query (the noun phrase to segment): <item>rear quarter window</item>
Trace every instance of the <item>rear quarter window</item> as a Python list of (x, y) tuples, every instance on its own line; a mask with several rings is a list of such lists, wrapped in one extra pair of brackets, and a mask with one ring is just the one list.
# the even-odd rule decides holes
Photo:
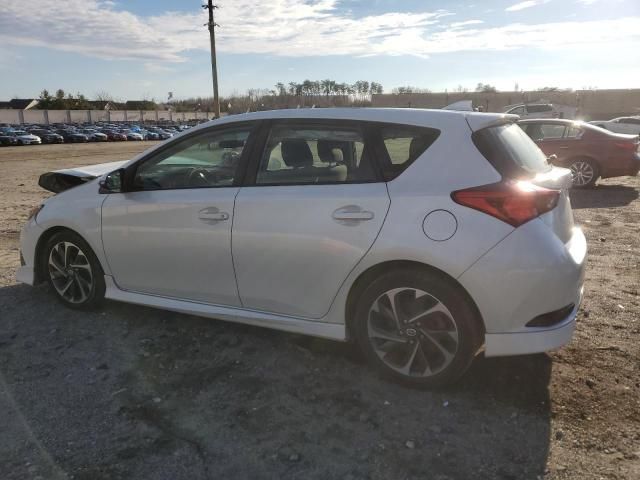
[(549, 164), (545, 155), (524, 131), (516, 124), (508, 124), (483, 129), (474, 133), (472, 139), (477, 148), (502, 176), (506, 178), (524, 178), (533, 176), (539, 173), (546, 172), (552, 168)]
[(378, 129), (387, 157), (382, 159), (382, 170), (384, 181), (391, 181), (402, 173), (436, 141), (440, 134), (440, 130), (430, 128), (396, 125), (382, 126)]

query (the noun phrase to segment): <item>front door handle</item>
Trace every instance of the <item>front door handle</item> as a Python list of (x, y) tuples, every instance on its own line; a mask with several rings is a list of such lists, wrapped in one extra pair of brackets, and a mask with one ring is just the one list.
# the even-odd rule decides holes
[(211, 207), (200, 210), (198, 216), (199, 219), (208, 222), (212, 222), (225, 221), (229, 219), (229, 214), (226, 212), (221, 212), (218, 208), (214, 207)]
[(365, 210), (361, 207), (357, 205), (349, 205), (335, 210), (332, 215), (333, 219), (341, 223), (345, 223), (350, 224), (359, 222), (364, 221), (372, 220), (375, 216), (373, 212)]

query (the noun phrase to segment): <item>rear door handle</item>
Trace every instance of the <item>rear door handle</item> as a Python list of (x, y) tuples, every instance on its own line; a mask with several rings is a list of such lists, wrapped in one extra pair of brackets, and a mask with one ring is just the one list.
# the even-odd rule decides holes
[(198, 218), (203, 221), (210, 222), (225, 221), (229, 219), (229, 214), (226, 212), (221, 212), (218, 208), (214, 207), (209, 207), (199, 211)]
[(346, 223), (365, 221), (372, 220), (375, 216), (373, 212), (362, 209), (362, 207), (355, 205), (347, 205), (349, 206), (342, 207), (334, 211), (332, 215), (332, 219), (342, 222), (348, 222)]

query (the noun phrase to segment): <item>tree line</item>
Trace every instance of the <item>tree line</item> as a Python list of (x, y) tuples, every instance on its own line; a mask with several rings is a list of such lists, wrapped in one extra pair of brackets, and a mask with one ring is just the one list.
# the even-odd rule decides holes
[(294, 82), (285, 83), (281, 82), (276, 83), (275, 88), (270, 91), (273, 95), (280, 96), (284, 96), (288, 95), (295, 96), (306, 96), (323, 95), (327, 96), (336, 95), (343, 95), (356, 96), (362, 99), (372, 94), (380, 94), (384, 91), (383, 86), (379, 83), (374, 81), (358, 80), (352, 84), (346, 83), (341, 83), (331, 79), (319, 80), (311, 80), (307, 79), (300, 83)]

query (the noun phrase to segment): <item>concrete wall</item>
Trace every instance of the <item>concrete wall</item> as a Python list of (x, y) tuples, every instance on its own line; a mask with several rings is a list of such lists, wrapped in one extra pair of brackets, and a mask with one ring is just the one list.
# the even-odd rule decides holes
[(165, 121), (177, 121), (204, 120), (212, 118), (212, 114), (205, 112), (182, 112), (160, 111), (140, 111), (74, 110), (28, 110), (0, 109), (0, 123), (18, 124), (25, 123), (35, 123), (39, 124), (62, 123), (109, 122), (139, 122), (143, 120), (148, 122)]
[(503, 112), (506, 106), (519, 103), (543, 101), (573, 107), (578, 109), (576, 117), (588, 120), (597, 119), (604, 120), (625, 115), (640, 114), (640, 89), (630, 89), (626, 90), (580, 90), (569, 92), (509, 92), (487, 93), (472, 92), (462, 93), (449, 93), (445, 92), (412, 94), (381, 94), (372, 96), (372, 107), (391, 107), (440, 108), (460, 100), (472, 100), (474, 107), (482, 106), (485, 111), (496, 112)]

